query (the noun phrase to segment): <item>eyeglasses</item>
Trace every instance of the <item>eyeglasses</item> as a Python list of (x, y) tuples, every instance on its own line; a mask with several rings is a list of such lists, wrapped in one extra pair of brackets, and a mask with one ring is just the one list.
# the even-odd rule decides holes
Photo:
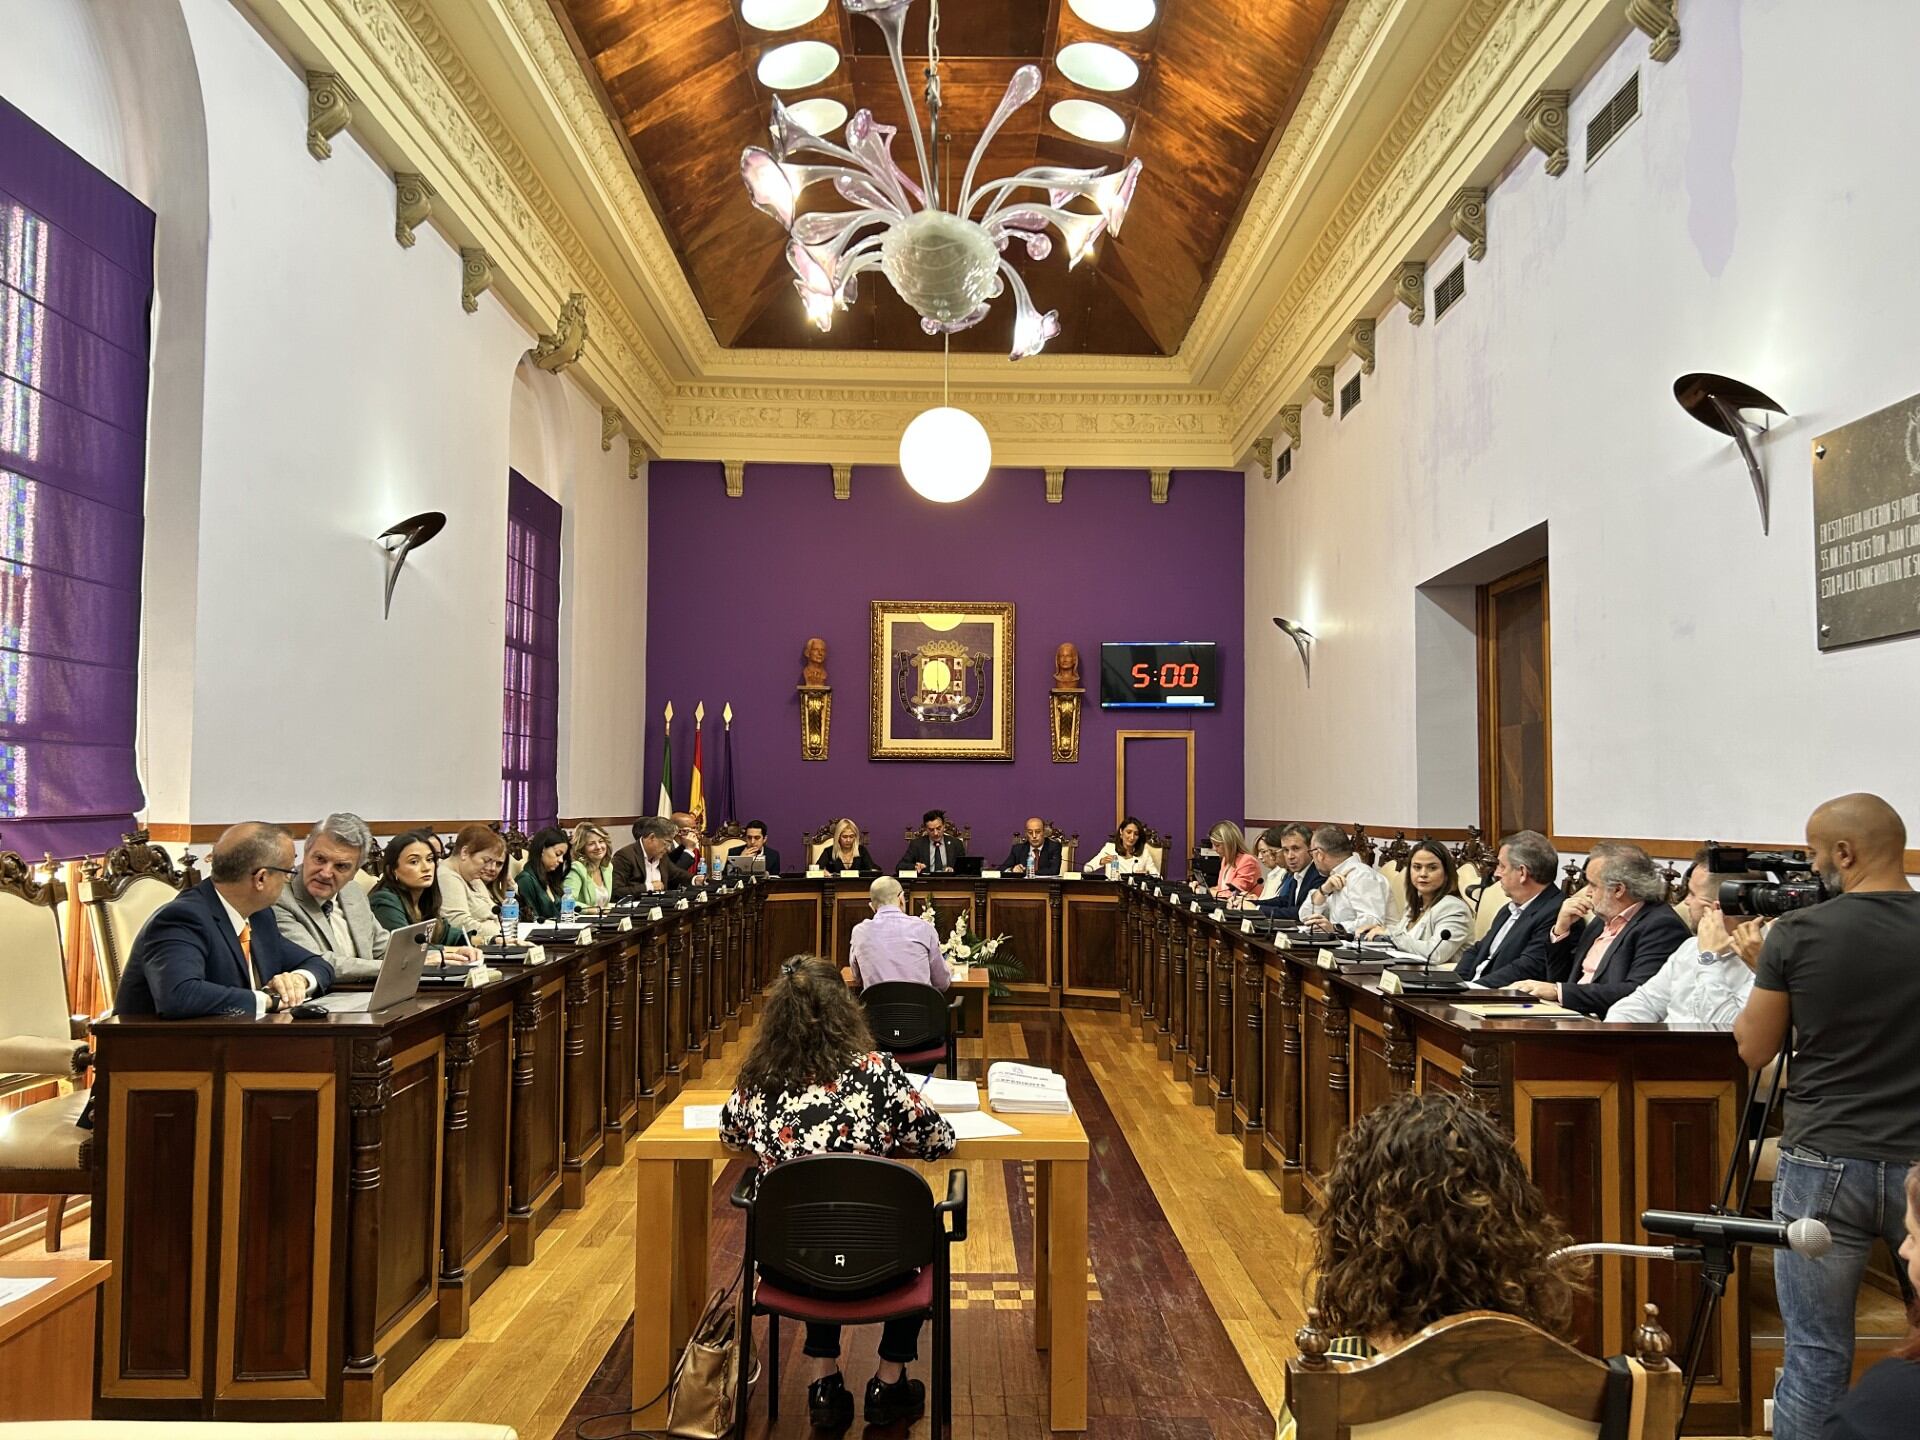
[(291, 878), (297, 874), (298, 870), (292, 867), (258, 866), (253, 873), (278, 873)]

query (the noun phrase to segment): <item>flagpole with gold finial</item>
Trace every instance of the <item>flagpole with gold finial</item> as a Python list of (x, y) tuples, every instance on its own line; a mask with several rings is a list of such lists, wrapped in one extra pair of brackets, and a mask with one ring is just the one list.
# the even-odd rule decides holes
[(694, 816), (695, 827), (704, 833), (706, 829), (706, 808), (703, 766), (704, 701), (696, 703), (695, 718), (695, 734), (691, 773), (688, 812)]
[(725, 768), (725, 780), (722, 792), (722, 816), (724, 824), (733, 824), (738, 820), (736, 791), (734, 773), (734, 760), (731, 742), (731, 723), (733, 714), (730, 701), (723, 704), (723, 749), (722, 762)]
[(673, 812), (671, 793), (672, 770), (671, 749), (671, 724), (673, 716), (673, 704), (669, 700), (664, 708), (663, 741), (659, 788), (657, 798), (656, 815), (670, 818)]

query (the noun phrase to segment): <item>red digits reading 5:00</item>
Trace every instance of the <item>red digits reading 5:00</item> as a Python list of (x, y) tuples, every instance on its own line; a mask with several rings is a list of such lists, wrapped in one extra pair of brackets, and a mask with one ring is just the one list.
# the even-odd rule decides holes
[(1133, 680), (1132, 688), (1139, 689), (1147, 688), (1152, 682), (1150, 667), (1147, 663), (1138, 663), (1131, 667), (1131, 673)]

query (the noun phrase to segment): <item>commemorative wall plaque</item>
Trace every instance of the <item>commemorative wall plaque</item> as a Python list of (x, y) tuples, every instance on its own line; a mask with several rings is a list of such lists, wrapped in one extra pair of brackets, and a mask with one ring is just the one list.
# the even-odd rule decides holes
[(1821, 651), (1920, 631), (1920, 397), (1916, 395), (1815, 439), (1812, 458), (1818, 645)]

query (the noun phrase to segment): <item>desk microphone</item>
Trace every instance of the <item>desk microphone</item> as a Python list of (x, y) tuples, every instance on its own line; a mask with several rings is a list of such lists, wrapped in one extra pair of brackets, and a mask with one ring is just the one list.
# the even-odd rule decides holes
[(1788, 1249), (1808, 1259), (1822, 1259), (1832, 1248), (1832, 1236), (1826, 1224), (1808, 1217), (1784, 1223), (1735, 1215), (1702, 1214), (1648, 1210), (1639, 1217), (1642, 1228), (1653, 1234), (1668, 1235), (1707, 1244), (1759, 1246)]
[(1442, 929), (1439, 933), (1438, 937), (1425, 956), (1423, 962), (1423, 975), (1430, 977), (1433, 960), (1433, 956), (1439, 948), (1452, 938), (1450, 929)]

